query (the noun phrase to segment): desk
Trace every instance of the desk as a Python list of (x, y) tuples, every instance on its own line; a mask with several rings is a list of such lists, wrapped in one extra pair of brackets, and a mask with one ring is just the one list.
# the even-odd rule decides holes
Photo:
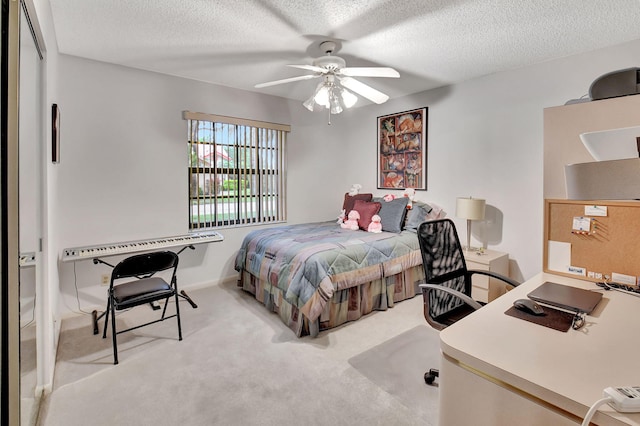
[[(521, 298), (545, 281), (591, 289), (597, 286), (591, 282), (545, 273), (541, 273), (441, 332), (442, 365), (440, 371), (440, 425), (578, 425), (590, 406), (602, 397), (603, 388), (612, 386), (640, 384), (640, 366), (636, 359), (640, 353), (640, 298), (614, 291), (606, 291), (603, 298), (591, 315), (587, 316), (584, 329), (561, 332), (503, 314), (516, 299)], [(640, 413), (620, 414), (607, 405), (602, 405), (592, 420), (593, 425), (640, 425)]]

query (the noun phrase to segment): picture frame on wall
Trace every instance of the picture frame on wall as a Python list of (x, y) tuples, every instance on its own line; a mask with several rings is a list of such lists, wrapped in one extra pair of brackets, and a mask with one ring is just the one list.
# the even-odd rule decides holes
[(377, 154), (377, 189), (403, 189), (412, 188), (416, 190), (427, 190), (427, 141), (428, 107), (423, 107), (416, 109), (378, 117), (377, 122), (378, 149)]
[(52, 124), (51, 130), (52, 134), (52, 145), (51, 147), (52, 151), (52, 163), (60, 163), (60, 110), (57, 104), (53, 102), (52, 107), (52, 118), (51, 116)]

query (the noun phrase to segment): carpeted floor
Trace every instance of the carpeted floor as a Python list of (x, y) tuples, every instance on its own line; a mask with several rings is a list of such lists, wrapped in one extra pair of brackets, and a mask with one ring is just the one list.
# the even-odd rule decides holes
[[(186, 289), (200, 307), (193, 309), (184, 300), (180, 303), (184, 340), (178, 342), (175, 319), (118, 335), (120, 365), (113, 365), (110, 333), (107, 339), (92, 334), (91, 316), (83, 315), (63, 320), (58, 349), (53, 392), (44, 399), (38, 421), (39, 426), (110, 425), (299, 425), (415, 425), (436, 424), (437, 415), (396, 390), (414, 385), (407, 382), (421, 381), (423, 371), (429, 362), (422, 353), (426, 350), (407, 345), (404, 357), (414, 357), (414, 366), (402, 371), (401, 362), (393, 366), (397, 382), (378, 381), (363, 369), (352, 365), (359, 356), (388, 351), (393, 338), (413, 340), (414, 329), (430, 331), (423, 320), (421, 296), (402, 302), (387, 311), (373, 313), (357, 321), (321, 334), (316, 338), (298, 338), (273, 314), (269, 312), (251, 296), (230, 283), (196, 290)], [(136, 324), (140, 318), (158, 314), (145, 306), (118, 315), (119, 327)], [(427, 350), (438, 353), (437, 337), (423, 335), (434, 347)]]
[(425, 420), (425, 424), (435, 425), (438, 412), (438, 386), (427, 386), (424, 381), (424, 373), (431, 368), (439, 368), (440, 364), (439, 336), (437, 331), (426, 325), (419, 325), (364, 352), (351, 358), (349, 362), (354, 368), (390, 394), (396, 397), (405, 405), (413, 411), (420, 414)]

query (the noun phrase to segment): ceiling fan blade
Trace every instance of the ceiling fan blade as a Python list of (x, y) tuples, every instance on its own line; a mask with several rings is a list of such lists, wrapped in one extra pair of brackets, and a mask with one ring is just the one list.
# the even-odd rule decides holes
[(263, 83), (257, 84), (253, 87), (258, 88), (268, 87), (271, 86), (281, 84), (297, 81), (307, 80), (319, 77), (318, 75), (314, 75), (310, 74), (311, 75), (306, 75), (295, 77), (279, 80)]
[(303, 69), (315, 72), (326, 73), (327, 69), (311, 65), (288, 65), (286, 66)]
[(345, 76), (356, 77), (378, 77), (399, 78), (400, 76), (399, 72), (392, 68), (386, 67), (348, 67), (340, 69), (340, 74)]
[(340, 79), (341, 84), (345, 87), (368, 99), (377, 104), (381, 104), (387, 101), (390, 98), (385, 94), (361, 82), (350, 77), (345, 77)]

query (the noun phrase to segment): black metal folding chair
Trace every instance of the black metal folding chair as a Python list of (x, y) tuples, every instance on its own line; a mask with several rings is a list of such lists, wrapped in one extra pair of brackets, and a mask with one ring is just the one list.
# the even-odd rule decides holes
[[(176, 273), (178, 264), (178, 255), (170, 251), (160, 251), (132, 256), (123, 260), (113, 267), (108, 294), (108, 298), (103, 335), (105, 339), (109, 320), (109, 311), (111, 314), (114, 364), (118, 364), (117, 343), (117, 335), (129, 331), (175, 317), (177, 318), (179, 341), (182, 338)], [(165, 300), (161, 318), (119, 331), (116, 330), (115, 312), (158, 301)], [(175, 298), (176, 314), (166, 316), (168, 302), (171, 297)], [(169, 281), (154, 274), (164, 271), (172, 274)], [(125, 282), (121, 281), (130, 278), (136, 278)]]

